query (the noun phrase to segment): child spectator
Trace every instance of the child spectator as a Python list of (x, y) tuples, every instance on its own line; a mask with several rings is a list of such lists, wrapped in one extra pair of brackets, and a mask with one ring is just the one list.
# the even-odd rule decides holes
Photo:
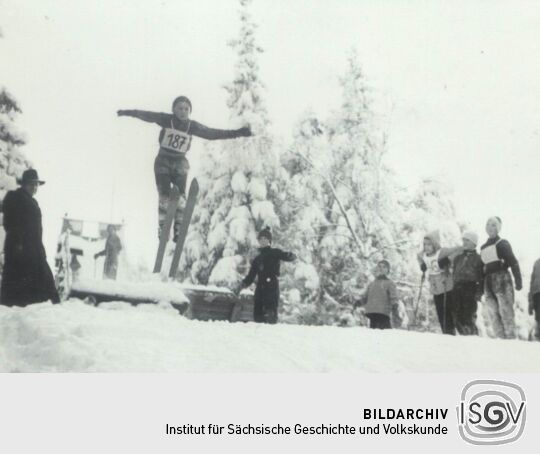
[(377, 263), (376, 272), (376, 279), (369, 284), (366, 291), (362, 297), (358, 304), (365, 305), (365, 313), (370, 321), (370, 328), (375, 329), (388, 329), (392, 328), (391, 323), (391, 315), (394, 308), (397, 308), (398, 304), (397, 290), (394, 282), (387, 277), (390, 271), (390, 265), (388, 261), (383, 260)]
[(451, 262), (449, 256), (462, 252), (462, 248), (441, 248), (439, 232), (435, 231), (425, 235), (423, 242), (423, 251), (418, 255), (418, 259), (422, 272), (427, 272), (430, 286), (430, 291), (433, 296), (437, 314), (441, 329), (444, 334), (455, 335), (455, 310), (452, 297), (453, 281), (450, 269)]
[(290, 262), (296, 260), (295, 254), (291, 252), (287, 252), (280, 249), (271, 247), (272, 241), (272, 235), (269, 228), (264, 228), (258, 235), (259, 245), (260, 243), (259, 253), (254, 259), (252, 263), (248, 274), (234, 291), (237, 293), (242, 289), (247, 287), (257, 280), (254, 298), (254, 321), (258, 323), (263, 323), (276, 324), (278, 320), (278, 308), (280, 293), (279, 285), (280, 267), (280, 262), (285, 261)]
[(456, 328), (460, 335), (478, 335), (478, 330), (476, 324), (476, 317), (478, 304), (483, 294), (483, 263), (480, 256), (476, 251), (478, 240), (478, 234), (469, 231), (462, 234), (464, 251), (453, 259), (453, 278), (454, 282), (453, 299), (455, 307)]

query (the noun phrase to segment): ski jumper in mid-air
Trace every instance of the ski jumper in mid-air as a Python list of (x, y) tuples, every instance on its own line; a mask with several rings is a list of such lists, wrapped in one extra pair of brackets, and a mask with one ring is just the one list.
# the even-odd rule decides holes
[(180, 227), (184, 208), (186, 201), (186, 185), (189, 168), (189, 163), (185, 155), (190, 148), (192, 136), (194, 136), (209, 140), (228, 139), (252, 136), (251, 130), (249, 126), (234, 130), (224, 130), (210, 128), (190, 119), (192, 104), (186, 96), (179, 96), (174, 101), (172, 105), (173, 114), (152, 112), (139, 110), (117, 110), (118, 116), (130, 116), (148, 122), (157, 124), (162, 128), (159, 135), (159, 151), (154, 163), (155, 178), (159, 199), (158, 217), (159, 227), (158, 234), (160, 238), (165, 221), (170, 192), (173, 184), (178, 187), (181, 195), (178, 208), (175, 215), (174, 234), (174, 240), (176, 241)]

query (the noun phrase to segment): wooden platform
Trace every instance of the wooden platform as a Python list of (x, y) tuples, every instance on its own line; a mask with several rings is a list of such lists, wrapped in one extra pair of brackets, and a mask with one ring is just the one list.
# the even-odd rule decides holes
[(217, 321), (244, 322), (253, 321), (253, 294), (245, 292), (238, 297), (228, 289), (212, 286), (193, 286), (176, 283), (132, 283), (109, 281), (86, 281), (74, 282), (68, 296), (89, 301), (95, 304), (114, 301), (126, 301), (133, 305), (144, 304), (156, 304), (163, 301), (167, 301), (183, 315), (191, 319), (205, 321)]

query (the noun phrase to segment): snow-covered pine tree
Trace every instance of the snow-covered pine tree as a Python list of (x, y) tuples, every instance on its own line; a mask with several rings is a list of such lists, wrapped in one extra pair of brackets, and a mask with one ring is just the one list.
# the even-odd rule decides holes
[(23, 171), (29, 167), (29, 163), (19, 148), (25, 144), (25, 137), (15, 125), (16, 118), (21, 110), (15, 98), (9, 93), (5, 87), (0, 87), (0, 199), (4, 198), (6, 191), (16, 188), (16, 178), (20, 177)]
[(251, 0), (240, 0), (240, 28), (238, 37), (229, 44), (236, 54), (234, 79), (225, 86), (228, 96), (227, 103), (233, 124), (241, 125), (250, 124), (254, 135), (250, 138), (208, 143), (201, 155), (202, 168), (198, 177), (201, 189), (198, 205), (193, 217), (181, 265), (181, 277), (196, 283), (231, 286), (235, 284), (246, 271), (247, 257), (257, 244), (256, 234), (264, 225), (274, 229), (280, 225), (275, 207), (284, 197), (280, 176), (282, 172), (274, 140), (268, 129), (269, 121), (263, 97), (264, 86), (259, 76), (258, 58), (262, 51), (256, 41), (256, 26), (250, 14)]
[(322, 122), (309, 115), (301, 122), (290, 152), (283, 161), (291, 176), (288, 199), (293, 207), (289, 213), (280, 211), (289, 220), (286, 238), (291, 240), (291, 248), (298, 250), (306, 265), (297, 264), (295, 276), (299, 290), (289, 295), (288, 314), (293, 321), (306, 323), (345, 324), (354, 322), (351, 316), (351, 305), (357, 299), (371, 277), (371, 270), (378, 260), (385, 258), (392, 264), (392, 278), (403, 274), (405, 252), (410, 248), (409, 239), (400, 236), (403, 212), (397, 196), (400, 191), (393, 174), (383, 162), (386, 148), (386, 135), (374, 115), (369, 88), (354, 51), (348, 60), (347, 71), (341, 80), (342, 102), (340, 109), (327, 120)]

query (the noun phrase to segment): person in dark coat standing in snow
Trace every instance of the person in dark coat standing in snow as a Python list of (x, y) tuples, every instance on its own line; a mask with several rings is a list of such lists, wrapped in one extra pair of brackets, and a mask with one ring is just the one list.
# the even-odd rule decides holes
[(271, 247), (272, 239), (272, 235), (269, 229), (265, 228), (259, 233), (258, 238), (260, 246), (259, 253), (252, 262), (250, 270), (248, 274), (240, 284), (238, 290), (245, 288), (252, 284), (257, 277), (256, 288), (254, 298), (254, 321), (258, 323), (266, 323), (273, 324), (277, 323), (278, 304), (280, 295), (278, 278), (280, 274), (280, 261), (294, 261), (297, 257), (291, 252), (286, 252), (280, 249)]
[(99, 252), (94, 255), (94, 260), (101, 256), (105, 256), (105, 261), (104, 265), (103, 278), (106, 279), (116, 280), (118, 265), (118, 256), (123, 247), (120, 239), (116, 232), (116, 229), (114, 225), (110, 225), (107, 227), (108, 235), (104, 250)]
[(478, 240), (478, 235), (470, 231), (465, 231), (462, 236), (464, 251), (453, 259), (453, 278), (454, 282), (453, 299), (455, 307), (456, 325), (457, 332), (462, 335), (478, 335), (478, 329), (476, 325), (478, 303), (481, 299), (484, 289), (483, 263), (480, 256), (476, 251)]
[(55, 287), (54, 278), (46, 259), (46, 255), (42, 240), (42, 218), (41, 211), (37, 202), (34, 198), (38, 187), (45, 183), (39, 179), (37, 171), (33, 169), (29, 169), (24, 172), (20, 181), (21, 187), (14, 191), (9, 191), (5, 196), (2, 207), (4, 228), (6, 232), (4, 251), (5, 260), (4, 264), (0, 294), (1, 304), (11, 306), (25, 306), (29, 304), (51, 300), (54, 304), (59, 302), (59, 296)]

